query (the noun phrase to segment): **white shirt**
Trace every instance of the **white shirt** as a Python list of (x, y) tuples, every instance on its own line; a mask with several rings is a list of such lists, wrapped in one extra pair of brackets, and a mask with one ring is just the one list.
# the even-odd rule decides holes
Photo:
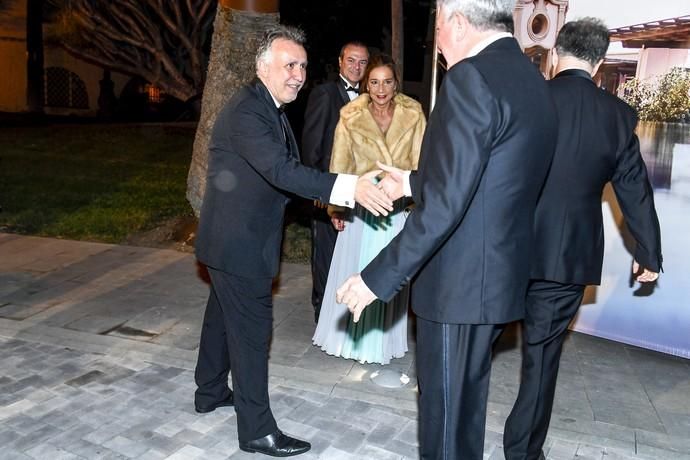
[(511, 33), (505, 32), (497, 32), (476, 44), (473, 48), (470, 49), (466, 58), (474, 56), (478, 54), (487, 47), (496, 41), (503, 38), (513, 37)]
[[(346, 88), (348, 87), (352, 87), (358, 90), (359, 90), (360, 85), (358, 82), (356, 85), (352, 86), (347, 79), (340, 74), (339, 76), (342, 81), (346, 86)], [(346, 93), (351, 101), (358, 97), (358, 92), (348, 90)]]

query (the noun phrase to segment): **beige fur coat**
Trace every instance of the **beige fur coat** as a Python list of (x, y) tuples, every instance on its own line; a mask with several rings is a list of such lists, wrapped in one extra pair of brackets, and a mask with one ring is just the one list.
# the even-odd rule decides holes
[(380, 130), (368, 108), (370, 97), (365, 92), (340, 110), (340, 118), (335, 131), (330, 167), (330, 171), (336, 173), (344, 173), (360, 175), (376, 168), (376, 160), (406, 170), (413, 170), (417, 168), (426, 121), (420, 104), (412, 98), (399, 93), (394, 96), (395, 107), (391, 123), (385, 135)]

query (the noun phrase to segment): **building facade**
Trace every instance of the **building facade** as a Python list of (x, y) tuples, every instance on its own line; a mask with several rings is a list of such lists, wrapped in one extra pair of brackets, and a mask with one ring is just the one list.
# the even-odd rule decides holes
[[(59, 115), (95, 116), (99, 110), (99, 98), (103, 85), (118, 97), (129, 80), (128, 76), (113, 72), (112, 74), (97, 66), (76, 58), (57, 45), (44, 40), (43, 53), (44, 68), (43, 89), (43, 109), (46, 114)], [(5, 0), (0, 15), (0, 67), (2, 74), (0, 81), (0, 112), (24, 112), (29, 111), (27, 65), (27, 0)], [(43, 24), (44, 37), (50, 35), (52, 27), (48, 24)]]

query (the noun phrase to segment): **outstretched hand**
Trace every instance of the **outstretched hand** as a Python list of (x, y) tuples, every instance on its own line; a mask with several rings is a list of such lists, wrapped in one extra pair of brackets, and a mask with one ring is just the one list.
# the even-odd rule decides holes
[(336, 231), (343, 231), (345, 227), (345, 222), (341, 213), (333, 213), (331, 216), (331, 222)]
[(378, 188), (384, 191), (389, 198), (394, 201), (404, 196), (404, 171), (398, 168), (381, 163), (377, 161), (377, 165), (382, 171), (387, 172), (385, 176), (377, 185)]
[(633, 260), (632, 269), (633, 274), (638, 282), (644, 283), (656, 281), (660, 273), (651, 271), (643, 267), (642, 268), (636, 260)]
[(376, 300), (376, 296), (367, 286), (362, 279), (360, 274), (355, 274), (348, 278), (344, 284), (336, 291), (336, 298), (337, 302), (347, 304), (349, 311), (354, 315), (353, 319), (354, 323), (358, 322), (361, 315), (366, 306)]
[(392, 201), (383, 190), (379, 189), (373, 181), (375, 177), (381, 173), (381, 170), (373, 170), (359, 177), (357, 181), (355, 192), (355, 201), (368, 210), (375, 216), (383, 215), (387, 216), (389, 211), (393, 211), (393, 205)]

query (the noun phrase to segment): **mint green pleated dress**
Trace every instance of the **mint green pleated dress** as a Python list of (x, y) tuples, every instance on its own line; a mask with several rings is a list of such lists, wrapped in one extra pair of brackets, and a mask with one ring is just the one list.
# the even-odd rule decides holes
[(351, 274), (359, 272), (394, 238), (404, 225), (407, 213), (401, 204), (396, 203), (396, 210), (388, 216), (376, 217), (357, 205), (346, 223), (345, 230), (339, 233), (330, 269), (319, 320), (312, 342), (328, 354), (367, 363), (388, 364), (392, 358), (402, 357), (407, 351), (407, 313), (409, 297), (407, 288), (403, 289), (391, 302), (386, 303), (376, 300), (365, 309), (358, 322), (354, 323), (346, 306), (337, 303), (335, 299), (335, 291)]

